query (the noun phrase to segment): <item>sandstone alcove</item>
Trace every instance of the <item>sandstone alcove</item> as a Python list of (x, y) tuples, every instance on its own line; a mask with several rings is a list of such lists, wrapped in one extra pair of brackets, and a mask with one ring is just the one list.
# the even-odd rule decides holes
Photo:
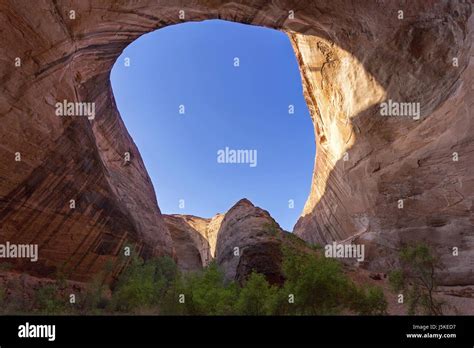
[[(73, 279), (88, 279), (109, 261), (115, 259), (125, 243), (132, 241), (142, 255), (173, 254), (172, 242), (155, 199), (151, 182), (139, 154), (117, 111), (109, 79), (112, 65), (125, 47), (140, 35), (170, 24), (216, 18), (282, 30), (289, 35), (300, 67), (304, 91), (315, 129), (318, 153), (316, 158), (311, 193), (294, 232), (307, 241), (321, 243), (352, 238), (367, 243), (369, 252), (366, 268), (383, 270), (394, 264), (393, 256), (401, 243), (416, 240), (426, 241), (440, 252), (444, 268), (442, 280), (446, 284), (473, 284), (474, 278), (471, 262), (474, 253), (472, 238), (473, 157), (472, 118), (472, 11), (470, 3), (443, 1), (436, 2), (412, 1), (409, 7), (402, 1), (361, 2), (349, 7), (345, 2), (255, 1), (229, 2), (219, 1), (195, 1), (191, 7), (184, 1), (158, 2), (151, 0), (125, 4), (89, 1), (73, 2), (41, 2), (33, 10), (28, 2), (8, 2), (2, 5), (3, 59), (10, 64), (1, 64), (2, 90), (0, 102), (2, 145), (0, 149), (1, 240), (39, 243), (41, 258), (36, 264), (17, 263), (16, 268), (47, 275), (61, 267)], [(63, 99), (94, 102), (97, 116), (94, 120), (60, 118), (54, 115), (54, 103)], [(420, 103), (422, 116), (419, 120), (379, 117), (379, 104), (386, 100)], [(131, 153), (131, 164), (123, 166), (123, 155)], [(68, 202), (76, 198), (76, 208), (70, 211)], [(453, 257), (450, 249), (459, 248), (459, 256)], [(402, 210), (396, 206), (401, 198), (405, 202)], [(21, 67), (14, 66), (15, 58), (21, 58)], [(14, 161), (16, 152), (21, 154), (22, 161)], [(13, 23), (7, 19), (14, 15), (18, 20)], [(458, 154), (458, 160), (453, 162), (453, 152)]]

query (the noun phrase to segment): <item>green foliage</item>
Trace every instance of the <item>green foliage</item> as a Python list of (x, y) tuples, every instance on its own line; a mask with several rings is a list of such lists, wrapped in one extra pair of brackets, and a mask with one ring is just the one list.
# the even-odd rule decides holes
[(41, 314), (60, 314), (66, 311), (64, 299), (59, 295), (57, 284), (49, 284), (41, 286), (36, 293), (36, 306)]
[(402, 290), (404, 286), (406, 281), (405, 281), (403, 272), (399, 269), (398, 269), (389, 273), (389, 282), (394, 291), (400, 291)]
[(263, 224), (263, 228), (265, 232), (275, 237), (279, 236), (281, 230), (279, 226), (276, 222), (272, 221), (273, 222), (265, 223)]
[[(294, 298), (294, 304), (286, 304), (284, 312), (288, 314), (321, 315), (339, 314), (343, 312), (354, 312), (365, 315), (386, 313), (387, 304), (382, 289), (378, 287), (359, 287), (351, 281), (343, 271), (341, 265), (337, 260), (325, 257), (319, 254), (301, 254), (285, 248), (284, 253), (283, 269), (286, 281), (282, 291), (286, 294), (292, 294)], [(284, 304), (280, 302), (280, 306)], [(281, 310), (276, 312), (281, 313)]]
[(134, 256), (127, 268), (121, 275), (115, 287), (111, 301), (110, 306), (113, 311), (127, 312), (131, 312), (146, 308), (157, 306), (166, 289), (175, 278), (177, 274), (177, 268), (172, 259), (167, 257), (144, 262), (144, 261)]
[(0, 272), (6, 272), (10, 271), (13, 267), (13, 265), (12, 264), (8, 262), (2, 262), (4, 261), (0, 262)]
[(408, 246), (401, 249), (400, 254), (400, 260), (401, 268), (394, 271), (389, 274), (389, 281), (395, 291), (403, 291), (408, 307), (408, 314), (414, 314), (420, 312), (430, 315), (441, 315), (443, 312), (444, 303), (435, 298), (435, 293), (437, 288), (436, 277), (436, 271), (439, 267), (439, 262), (427, 245), (421, 244), (413, 246)]
[(359, 288), (354, 288), (354, 292), (352, 294), (352, 304), (351, 308), (359, 314), (364, 315), (380, 315), (387, 314), (387, 302), (384, 295), (383, 291), (380, 287), (370, 286), (364, 286)]
[(278, 299), (278, 288), (269, 285), (264, 276), (264, 275), (256, 273), (252, 273), (241, 290), (236, 306), (236, 312), (241, 315), (268, 315), (273, 314), (275, 308), (275, 304)]
[(289, 312), (293, 314), (316, 315), (336, 314), (340, 313), (343, 308), (348, 308), (350, 302), (348, 297), (352, 292), (352, 284), (348, 278), (342, 271), (340, 263), (335, 260), (318, 255), (304, 254), (299, 254), (286, 248), (284, 252), (283, 270), (286, 280), (284, 287), (284, 291), (288, 294), (294, 295), (294, 304), (288, 306)]
[[(170, 300), (178, 302), (180, 314), (193, 315), (224, 315), (235, 314), (234, 305), (238, 298), (238, 285), (233, 282), (226, 283), (223, 274), (216, 264), (213, 261), (206, 269), (201, 272), (187, 275), (182, 277), (179, 282), (178, 289), (178, 296)], [(184, 295), (184, 303), (179, 302), (179, 295)], [(176, 288), (174, 293), (176, 296)]]
[(263, 274), (252, 273), (242, 286), (226, 279), (215, 261), (199, 272), (181, 274), (172, 259), (166, 257), (144, 261), (136, 256), (132, 258), (110, 290), (107, 280), (112, 268), (108, 267), (103, 273), (95, 277), (84, 292), (77, 294), (77, 304), (70, 304), (68, 295), (60, 292), (68, 287), (62, 277), (56, 282), (43, 287), (38, 291), (35, 306), (42, 313), (52, 314), (69, 313), (91, 314), (112, 313), (128, 313), (178, 315), (322, 315), (344, 313), (375, 314), (384, 314), (386, 309), (386, 301), (380, 288), (356, 286), (345, 274), (340, 263), (333, 259), (326, 258), (319, 253), (309, 254), (294, 251), (294, 249), (284, 249), (282, 268), (286, 282), (280, 287), (270, 285)]
[(80, 294), (76, 300), (78, 302), (75, 304), (71, 304), (71, 309), (75, 310), (81, 314), (95, 314), (93, 315), (101, 314), (107, 306), (109, 300), (105, 294), (108, 288), (103, 281), (101, 276), (96, 276), (88, 285), (85, 290), (83, 294)]
[(286, 240), (290, 242), (294, 247), (303, 249), (308, 246), (311, 247), (311, 246), (307, 244), (304, 240), (298, 237), (298, 236), (291, 232), (285, 232), (283, 235)]
[(316, 251), (322, 251), (324, 249), (323, 246), (317, 243), (311, 245), (311, 249), (315, 250)]

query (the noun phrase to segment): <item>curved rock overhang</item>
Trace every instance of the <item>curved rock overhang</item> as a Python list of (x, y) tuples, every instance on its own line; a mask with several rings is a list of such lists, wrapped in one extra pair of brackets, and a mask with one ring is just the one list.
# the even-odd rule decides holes
[[(472, 212), (473, 176), (472, 76), (472, 10), (470, 2), (454, 1), (297, 1), (160, 1), (152, 0), (130, 1), (83, 0), (79, 1), (4, 1), (0, 4), (1, 56), (0, 132), (2, 140), (0, 148), (0, 241), (39, 244), (40, 260), (36, 263), (18, 262), (18, 267), (44, 276), (59, 270), (77, 279), (87, 279), (104, 268), (106, 262), (116, 262), (115, 272), (120, 271), (120, 254), (125, 244), (132, 243), (142, 255), (173, 254), (172, 242), (156, 201), (154, 190), (137, 148), (124, 126), (114, 101), (110, 80), (110, 70), (125, 47), (141, 35), (168, 25), (215, 18), (278, 29), (289, 33), (300, 67), (305, 95), (315, 128), (317, 152), (311, 191), (302, 216), (295, 227), (295, 233), (310, 242), (319, 243), (355, 238), (370, 245), (368, 267), (387, 267), (393, 263), (393, 251), (403, 243), (427, 241), (440, 251), (445, 268), (445, 284), (474, 283), (472, 267), (474, 237)], [(95, 119), (59, 117), (55, 114), (55, 103), (64, 101), (95, 103)], [(380, 103), (389, 101), (420, 104), (420, 118), (380, 117)], [(459, 247), (459, 256), (452, 258), (451, 247)], [(459, 161), (453, 161), (453, 153), (458, 153)], [(397, 208), (401, 198), (405, 208)], [(124, 161), (127, 152), (132, 160)], [(72, 199), (76, 208), (69, 207)], [(19, 153), (22, 161), (15, 161)]]

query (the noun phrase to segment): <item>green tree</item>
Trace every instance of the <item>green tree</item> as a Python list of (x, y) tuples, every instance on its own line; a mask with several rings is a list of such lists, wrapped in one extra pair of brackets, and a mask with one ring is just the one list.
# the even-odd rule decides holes
[(407, 301), (409, 314), (415, 314), (420, 311), (429, 315), (442, 315), (443, 311), (444, 303), (436, 298), (435, 294), (437, 287), (436, 276), (436, 272), (439, 267), (439, 261), (427, 245), (421, 244), (413, 246), (407, 246), (401, 249), (400, 254), (400, 268), (394, 271), (389, 274), (389, 280), (392, 286), (395, 291), (403, 291), (405, 297)]
[(383, 291), (380, 287), (372, 286), (363, 286), (359, 287), (355, 286), (350, 296), (351, 298), (350, 302), (351, 302), (350, 308), (359, 314), (364, 315), (380, 315), (387, 314), (387, 302), (384, 295)]
[[(224, 275), (215, 262), (212, 262), (208, 267), (201, 272), (186, 275), (180, 282), (180, 285), (173, 291), (180, 290), (179, 295), (184, 295), (184, 303), (180, 303), (184, 309), (180, 313), (192, 315), (228, 315), (235, 314), (235, 304), (238, 298), (238, 294), (239, 290), (238, 285), (234, 282), (225, 282)], [(175, 297), (174, 301), (178, 300)]]
[(261, 274), (253, 272), (249, 277), (242, 288), (236, 306), (236, 312), (241, 315), (266, 315), (273, 314), (274, 308), (275, 298), (278, 292), (277, 288), (270, 285), (265, 278), (265, 276)]
[[(276, 313), (285, 314), (320, 315), (338, 314), (344, 311), (350, 311), (362, 314), (382, 314), (386, 312), (387, 304), (382, 290), (378, 287), (359, 287), (344, 273), (341, 263), (334, 259), (325, 257), (318, 253), (304, 254), (288, 249), (284, 249), (283, 269), (286, 280), (283, 290), (284, 296), (280, 295)], [(291, 295), (295, 303), (290, 302), (287, 297), (284, 302), (285, 296)]]
[(171, 258), (167, 257), (145, 261), (135, 256), (120, 277), (114, 288), (111, 303), (111, 309), (119, 311), (128, 312), (154, 307), (159, 305), (161, 298), (179, 273), (174, 262)]
[(296, 252), (286, 250), (284, 253), (283, 270), (286, 280), (284, 287), (285, 292), (294, 296), (294, 304), (288, 306), (290, 313), (311, 315), (332, 314), (336, 314), (340, 312), (346, 302), (346, 298), (350, 289), (350, 284), (349, 280), (342, 271), (340, 263), (335, 260), (331, 259), (315, 254), (297, 254)]

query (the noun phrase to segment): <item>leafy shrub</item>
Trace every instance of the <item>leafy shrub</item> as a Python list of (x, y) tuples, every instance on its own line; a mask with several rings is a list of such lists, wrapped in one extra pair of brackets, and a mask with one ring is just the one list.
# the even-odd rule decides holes
[(240, 292), (238, 300), (236, 304), (236, 312), (241, 315), (268, 315), (273, 314), (275, 307), (275, 301), (277, 301), (278, 292), (278, 288), (269, 285), (263, 274), (252, 273), (247, 280)]
[(59, 314), (65, 312), (66, 310), (64, 299), (60, 295), (56, 284), (47, 284), (42, 286), (36, 291), (36, 295), (35, 302), (39, 313), (44, 314)]
[(427, 245), (421, 244), (413, 246), (407, 246), (401, 249), (400, 254), (400, 260), (401, 268), (393, 271), (389, 275), (389, 280), (392, 286), (395, 291), (403, 291), (408, 305), (408, 313), (412, 315), (420, 312), (430, 315), (442, 315), (443, 311), (444, 303), (435, 297), (435, 293), (437, 288), (436, 273), (439, 268), (439, 261)]
[(363, 286), (359, 288), (356, 288), (352, 294), (352, 304), (351, 309), (359, 314), (364, 315), (380, 315), (387, 314), (387, 302), (384, 295), (383, 291), (380, 287), (370, 286)]
[(343, 272), (339, 262), (319, 255), (307, 254), (299, 254), (286, 248), (284, 252), (283, 270), (286, 280), (284, 287), (285, 293), (294, 295), (294, 304), (289, 307), (289, 312), (293, 314), (317, 315), (326, 314), (337, 314), (347, 305), (347, 297), (351, 290), (351, 282)]
[(111, 309), (115, 311), (129, 312), (139, 310), (143, 308), (150, 308), (158, 305), (162, 296), (170, 285), (175, 280), (177, 273), (177, 268), (172, 259), (168, 257), (150, 260), (145, 262), (135, 256), (126, 269), (121, 275), (115, 287), (111, 301)]
[[(362, 314), (382, 314), (386, 313), (387, 304), (382, 289), (378, 287), (359, 287), (344, 273), (340, 262), (334, 259), (326, 258), (319, 254), (300, 254), (287, 248), (284, 253), (283, 269), (286, 281), (282, 290), (287, 295), (293, 295), (294, 304), (285, 305), (284, 314), (327, 315), (350, 311)], [(276, 311), (281, 314), (281, 310)]]
[(275, 237), (279, 236), (281, 229), (278, 224), (274, 221), (270, 222), (268, 222), (263, 224), (263, 230), (267, 233)]
[[(180, 280), (179, 295), (184, 295), (184, 303), (179, 303), (182, 308), (180, 313), (191, 315), (227, 315), (236, 313), (234, 307), (238, 297), (238, 285), (234, 282), (225, 282), (223, 273), (218, 267), (216, 263), (212, 262), (208, 267), (201, 272), (187, 275)], [(176, 297), (173, 301), (178, 301)]]
[(69, 300), (58, 294), (67, 287), (62, 279), (41, 288), (37, 293), (35, 304), (40, 313), (55, 314), (73, 312), (83, 314), (120, 313), (147, 313), (173, 315), (322, 315), (352, 312), (362, 314), (383, 314), (386, 310), (386, 302), (381, 288), (369, 287), (358, 287), (344, 274), (341, 264), (337, 260), (326, 258), (319, 253), (309, 254), (299, 252), (286, 247), (283, 251), (282, 268), (286, 282), (280, 287), (271, 286), (262, 274), (252, 273), (242, 286), (233, 281), (227, 281), (222, 271), (214, 261), (201, 271), (183, 274), (179, 272), (177, 266), (171, 258), (167, 257), (144, 261), (136, 256), (132, 258), (110, 290), (105, 279), (110, 272), (106, 269), (91, 282), (84, 293), (79, 296), (77, 305), (69, 306)]

